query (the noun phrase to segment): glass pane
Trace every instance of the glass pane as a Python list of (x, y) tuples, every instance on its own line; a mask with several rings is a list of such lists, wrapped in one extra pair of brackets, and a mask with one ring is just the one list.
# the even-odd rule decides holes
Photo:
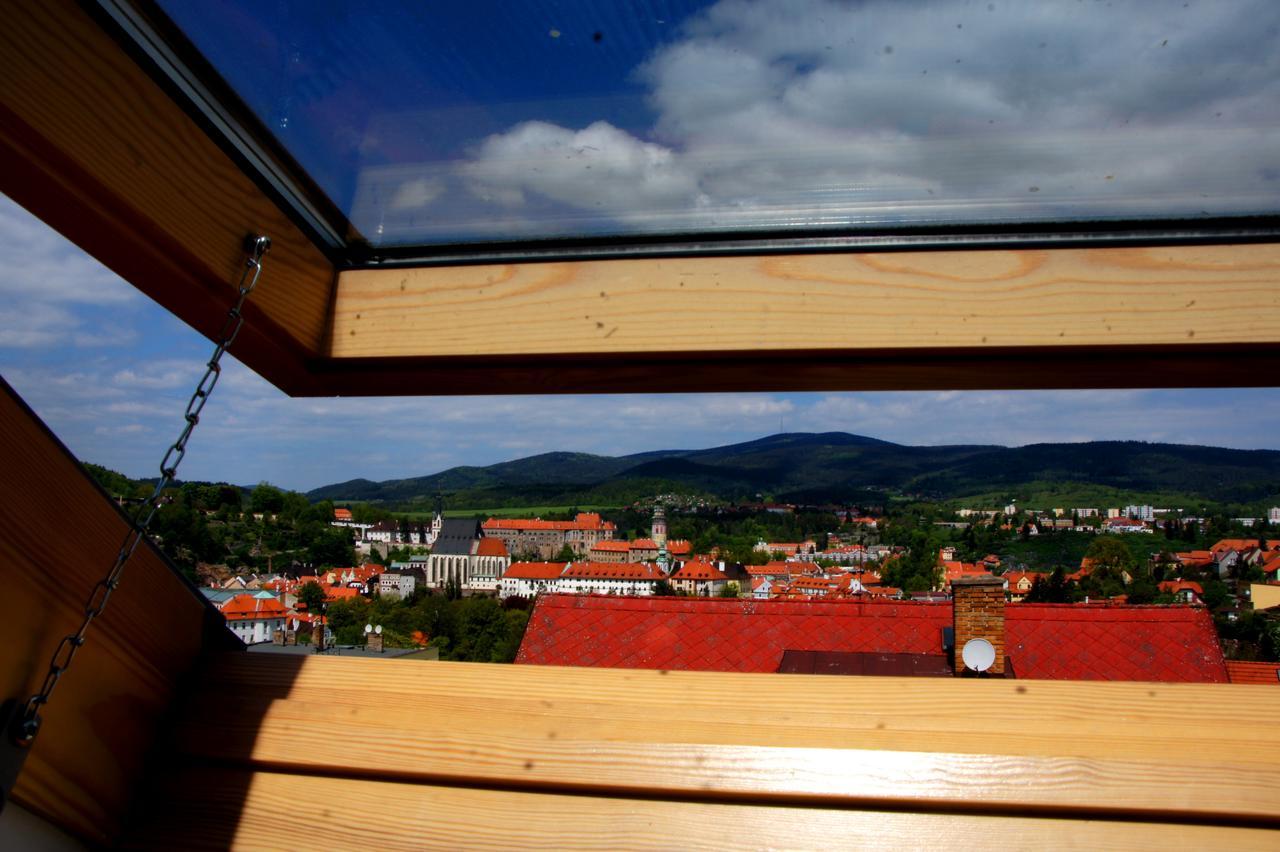
[(162, 0), (161, 5), (373, 244), (393, 245), (533, 238), (916, 224), (1020, 223), (1141, 217), (1194, 217), (1275, 212), (1280, 197), (1280, 3), (1261, 2), (963, 2), (695, 2), (379, 3)]

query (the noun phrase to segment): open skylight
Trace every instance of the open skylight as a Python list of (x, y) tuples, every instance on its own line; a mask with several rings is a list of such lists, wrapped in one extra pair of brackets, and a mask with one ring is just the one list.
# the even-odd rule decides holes
[(348, 220), (356, 239), (385, 248), (512, 240), (781, 232), (836, 234), (915, 226), (1010, 225), (1138, 219), (1196, 219), (1276, 213), (1280, 198), (1280, 6), (1269, 0), (1015, 3), (1002, 0), (899, 2), (555, 2), (381, 3), (160, 0), (159, 5)]

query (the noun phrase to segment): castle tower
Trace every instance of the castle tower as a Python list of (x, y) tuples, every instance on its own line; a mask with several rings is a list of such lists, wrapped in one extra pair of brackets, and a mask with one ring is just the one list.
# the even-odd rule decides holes
[(670, 562), (666, 546), (667, 536), (667, 526), (664, 509), (658, 504), (654, 512), (651, 530), (651, 537), (657, 546), (658, 552), (658, 563), (660, 568), (664, 573), (668, 573)]
[(660, 505), (655, 507), (652, 524), (651, 533), (651, 537), (660, 548), (664, 548), (667, 537), (667, 524), (664, 510)]

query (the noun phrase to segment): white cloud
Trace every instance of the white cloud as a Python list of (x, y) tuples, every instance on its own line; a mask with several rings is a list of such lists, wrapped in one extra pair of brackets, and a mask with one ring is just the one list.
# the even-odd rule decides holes
[(646, 87), (656, 121), (646, 133), (629, 133), (599, 120), (580, 129), (531, 120), (484, 139), (458, 171), (488, 208), (454, 195), (458, 217), (442, 224), (413, 223), (420, 229), (589, 231), (603, 227), (648, 230), (887, 221), (1245, 212), (1273, 209), (1280, 197), (1280, 126), (1273, 120), (1280, 95), (1280, 54), (1256, 33), (1280, 23), (1280, 6), (1267, 2), (1132, 4), (1003, 4), (869, 2), (723, 0), (684, 23), (681, 38), (658, 48), (634, 73)]
[(133, 338), (132, 330), (110, 321), (103, 324), (101, 308), (120, 307), (141, 300), (136, 291), (9, 199), (0, 196), (0, 300), (5, 305), (0, 314), (0, 348), (19, 349), (76, 346), (81, 348), (124, 342)]
[(482, 141), (475, 160), (460, 169), (472, 183), (472, 191), (483, 199), (506, 207), (525, 204), (528, 192), (581, 207), (595, 208), (610, 216), (625, 217), (629, 209), (656, 210), (682, 210), (695, 203), (696, 185), (693, 177), (679, 164), (672, 151), (659, 145), (643, 142), (601, 120), (577, 132), (534, 120)]

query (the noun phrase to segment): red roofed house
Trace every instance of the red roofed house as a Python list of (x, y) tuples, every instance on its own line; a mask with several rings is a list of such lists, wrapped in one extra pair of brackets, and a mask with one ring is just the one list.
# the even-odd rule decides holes
[(1043, 576), (1047, 578), (1043, 573), (1024, 571), (1011, 571), (1002, 575), (1007, 593), (1012, 601), (1021, 601), (1029, 594), (1037, 578)]
[(989, 575), (986, 567), (981, 564), (967, 563), (957, 561), (944, 561), (942, 565), (943, 571), (943, 588), (950, 588), (954, 580), (963, 577)]
[(664, 572), (656, 565), (644, 563), (626, 563), (582, 561), (569, 564), (560, 577), (558, 591), (584, 594), (651, 595), (654, 583), (664, 578)]
[(561, 590), (557, 582), (570, 563), (530, 562), (512, 562), (503, 573), (499, 583), (499, 597), (504, 598), (516, 595), (527, 597), (533, 597), (542, 593)]
[(958, 664), (946, 643), (944, 628), (953, 628), (955, 649), (976, 637), (992, 642), (998, 653), (990, 674), (1032, 679), (1227, 682), (1227, 670), (1209, 612), (1202, 608), (1099, 605), (1006, 604), (1000, 578), (978, 577), (956, 580), (954, 602), (932, 602), (843, 599), (814, 601), (544, 596), (536, 603), (516, 663), (714, 671), (777, 672), (787, 652), (820, 654), (825, 661), (843, 661), (844, 670), (906, 674), (949, 671)]
[(1263, 575), (1264, 581), (1269, 582), (1273, 582), (1280, 581), (1280, 551), (1268, 551), (1260, 565), (1258, 566)]
[(1182, 603), (1191, 604), (1202, 604), (1203, 588), (1198, 582), (1179, 580), (1162, 581), (1159, 585), (1160, 591), (1172, 594)]
[(284, 606), (277, 598), (269, 596), (260, 597), (248, 594), (239, 594), (225, 602), (220, 610), (226, 620), (228, 628), (247, 645), (271, 641), (275, 630), (284, 630), (288, 612)]
[(679, 591), (683, 591), (695, 596), (714, 596), (726, 588), (729, 581), (725, 574), (714, 565), (703, 560), (692, 560), (683, 564), (679, 569), (672, 574), (669, 580), (672, 586)]

